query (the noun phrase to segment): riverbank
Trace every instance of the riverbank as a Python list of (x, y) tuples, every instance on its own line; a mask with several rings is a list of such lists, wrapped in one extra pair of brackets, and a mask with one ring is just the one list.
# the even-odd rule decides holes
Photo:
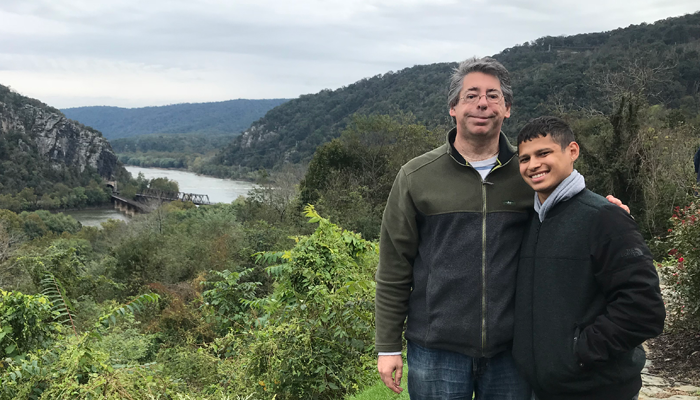
[(64, 213), (65, 215), (69, 215), (85, 226), (99, 226), (103, 223), (111, 219), (125, 222), (129, 222), (132, 218), (114, 208), (104, 208), (102, 209), (80, 210), (69, 211)]
[(112, 203), (108, 203), (103, 204), (105, 205), (99, 206), (95, 206), (79, 208), (52, 209), (46, 209), (46, 211), (48, 211), (52, 213), (65, 213), (79, 211), (84, 211), (105, 210), (109, 210), (113, 209)]

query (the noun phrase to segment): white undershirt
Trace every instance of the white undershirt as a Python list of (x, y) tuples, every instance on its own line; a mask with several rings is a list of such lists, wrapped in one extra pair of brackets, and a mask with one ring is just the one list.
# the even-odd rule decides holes
[(497, 164), (498, 154), (488, 159), (480, 161), (469, 162), (469, 166), (470, 165), (477, 170), (481, 176), (482, 180), (486, 178), (493, 168)]

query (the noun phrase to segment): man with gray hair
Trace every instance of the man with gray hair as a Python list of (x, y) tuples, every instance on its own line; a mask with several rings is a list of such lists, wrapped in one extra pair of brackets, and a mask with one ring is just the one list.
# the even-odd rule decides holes
[(513, 334), (515, 284), (518, 252), (529, 210), (533, 208), (533, 191), (520, 177), (516, 150), (501, 132), (502, 121), (510, 116), (513, 97), (508, 71), (495, 58), (468, 59), (460, 64), (452, 75), (448, 97), (450, 114), (457, 126), (448, 133), (446, 144), (408, 162), (399, 171), (389, 196), (383, 217), (380, 242), (380, 261), (376, 276), (376, 349), (379, 353), (378, 369), (383, 382), (395, 392), (401, 393), (402, 357), (402, 332), (407, 318), (406, 329), (409, 394), (413, 400), (448, 399), (513, 400), (530, 399), (531, 389), (516, 370), (510, 352)]

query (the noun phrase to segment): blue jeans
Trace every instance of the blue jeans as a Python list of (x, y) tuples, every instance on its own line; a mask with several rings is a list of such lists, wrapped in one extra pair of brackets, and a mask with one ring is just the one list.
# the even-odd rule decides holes
[(516, 370), (510, 351), (505, 351), (490, 358), (474, 358), (458, 353), (442, 350), (427, 349), (409, 341), (407, 349), (408, 375), (408, 390), (411, 400), (485, 400), (532, 400), (532, 390), (525, 380)]
[[(639, 398), (639, 393), (635, 395), (631, 400), (638, 400)], [(538, 399), (534, 393), (533, 394), (532, 400), (538, 400)]]

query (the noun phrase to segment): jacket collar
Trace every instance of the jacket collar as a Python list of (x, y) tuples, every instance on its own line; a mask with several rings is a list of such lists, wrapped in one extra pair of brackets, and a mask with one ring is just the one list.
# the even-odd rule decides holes
[[(504, 164), (510, 160), (517, 152), (517, 148), (510, 143), (504, 133), (501, 131), (499, 139), (499, 149), (498, 160), (500, 164)], [(454, 144), (457, 132), (456, 127), (448, 131), (446, 140), (448, 145), (447, 150), (448, 154), (458, 163), (462, 165), (468, 165), (468, 164), (461, 154), (455, 149)]]
[(589, 192), (589, 189), (585, 188), (575, 195), (571, 197), (568, 201), (557, 203), (547, 214), (546, 221), (560, 214), (566, 210), (570, 204), (576, 203), (573, 200), (583, 195), (584, 193)]

